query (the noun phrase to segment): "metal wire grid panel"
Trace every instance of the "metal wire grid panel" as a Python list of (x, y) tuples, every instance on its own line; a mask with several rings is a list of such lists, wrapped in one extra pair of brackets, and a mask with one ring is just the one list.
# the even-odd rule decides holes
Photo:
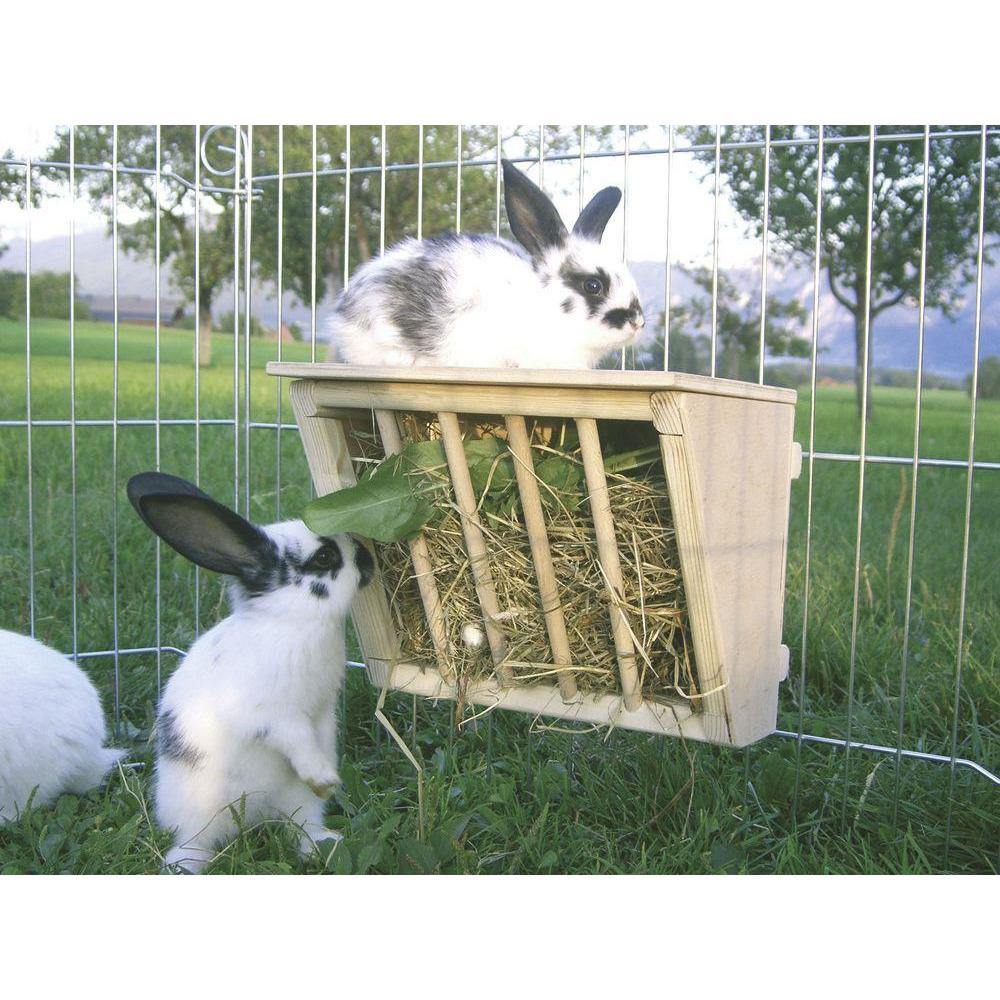
[[(153, 566), (134, 567), (124, 551), (126, 524), (118, 518), (122, 479), (133, 470), (122, 466), (122, 434), (151, 433), (145, 460), (159, 469), (164, 460), (163, 435), (183, 432), (179, 444), (191, 477), (218, 491), (226, 477), (234, 506), (259, 519), (280, 518), (310, 487), (279, 379), (262, 389), (259, 375), (264, 359), (282, 359), (285, 318), (286, 190), (289, 184), (308, 184), (308, 357), (321, 360), (326, 350), (318, 332), (320, 221), (325, 210), (319, 187), (339, 183), (343, 219), (338, 276), (343, 287), (350, 281), (358, 224), (352, 217), (352, 187), (378, 185), (377, 253), (387, 241), (387, 185), (394, 174), (416, 174), (416, 210), (411, 234), (423, 237), (427, 175), (445, 171), (454, 177), (454, 230), (462, 231), (462, 182), (473, 171), (495, 175), (493, 226), (499, 236), (501, 224), (500, 152), (533, 169), (543, 185), (547, 166), (575, 164), (582, 207), (588, 165), (609, 158), (620, 165), (623, 194), (622, 256), (629, 258), (630, 214), (637, 210), (629, 189), (631, 165), (638, 157), (656, 157), (665, 179), (663, 368), (671, 366), (675, 163), (700, 152), (713, 161), (709, 375), (718, 374), (721, 164), (725, 150), (759, 149), (765, 178), (760, 240), (758, 381), (765, 382), (768, 282), (773, 241), (769, 216), (772, 153), (783, 146), (810, 147), (816, 155), (815, 232), (809, 312), (809, 390), (804, 443), (805, 474), (796, 502), (804, 512), (800, 544), (801, 573), (789, 578), (789, 606), (802, 608), (797, 622), (786, 617), (786, 635), (798, 634), (798, 661), (788, 681), (795, 724), (776, 735), (796, 741), (796, 799), (803, 744), (831, 745), (844, 753), (871, 751), (893, 759), (895, 771), (894, 817), (898, 806), (901, 763), (909, 758), (949, 766), (948, 828), (950, 833), (955, 775), (962, 768), (997, 786), (1000, 780), (987, 766), (959, 754), (975, 478), (1000, 471), (1000, 462), (976, 459), (978, 379), (982, 333), (988, 146), (1000, 133), (990, 128), (880, 132), (830, 137), (822, 125), (790, 138), (775, 138), (767, 125), (758, 140), (730, 142), (716, 125), (713, 143), (679, 142), (677, 128), (665, 128), (666, 143), (634, 146), (632, 127), (623, 127), (618, 141), (588, 149), (588, 131), (579, 125), (576, 150), (547, 146), (546, 126), (535, 127), (537, 154), (523, 140), (513, 143), (496, 127), (493, 155), (465, 157), (462, 127), (455, 128), (455, 156), (425, 161), (425, 126), (418, 126), (417, 155), (403, 162), (392, 160), (390, 128), (369, 130), (375, 162), (352, 163), (352, 129), (345, 126), (340, 162), (319, 155), (317, 125), (308, 130), (309, 168), (287, 170), (285, 128), (271, 129), (277, 170), (255, 172), (255, 127), (191, 128), (191, 178), (164, 168), (161, 127), (150, 128), (152, 162), (144, 166), (120, 162), (118, 127), (110, 128), (110, 161), (85, 163), (77, 157), (76, 128), (68, 129), (65, 160), (7, 156), (0, 164), (23, 173), (24, 265), (23, 416), (0, 419), (0, 432), (21, 435), (26, 513), (26, 624), (32, 633), (60, 634), (58, 627), (39, 628), (39, 582), (52, 573), (38, 559), (39, 539), (50, 531), (36, 494), (39, 434), (68, 434), (70, 651), (76, 659), (110, 663), (116, 729), (122, 724), (123, 659), (140, 658), (135, 668), (162, 683), (163, 655), (178, 655), (203, 622), (206, 596), (218, 598), (196, 574), (192, 602), (182, 608), (173, 644), (164, 642), (161, 552), (157, 542)], [(860, 420), (858, 452), (824, 451), (817, 448), (817, 397), (821, 325), (824, 164), (831, 142), (868, 146), (862, 411), (868, 407), (876, 147), (881, 142), (910, 143), (923, 161), (917, 349), (912, 448), (908, 454), (870, 454), (867, 421)], [(977, 239), (973, 247), (975, 304), (967, 456), (922, 456), (930, 144), (958, 139), (980, 143)], [(195, 331), (189, 384), (190, 414), (164, 413), (161, 381), (163, 222), (162, 197), (167, 186), (186, 191), (186, 211), (191, 212), (193, 304), (196, 330), (200, 320), (204, 235), (226, 221), (231, 238), (232, 354), (228, 361), (229, 413), (203, 413), (201, 338)], [(932, 467), (965, 473), (949, 729), (940, 753), (925, 749), (926, 734), (907, 730), (921, 471)], [(911, 473), (906, 498), (906, 580), (896, 705), (895, 740), (858, 740), (855, 701), (860, 636), (864, 626), (866, 478), (878, 466), (897, 466)], [(842, 569), (851, 579), (850, 625), (841, 670), (847, 696), (839, 735), (810, 733), (811, 631), (816, 625), (814, 510), (818, 469), (845, 463), (857, 465), (853, 537)], [(68, 416), (38, 415), (33, 383), (32, 234), (33, 203), (41, 177), (63, 179), (69, 198)], [(113, 246), (110, 379), (111, 415), (80, 416), (78, 358), (76, 223), (80, 178), (96, 174), (111, 177), (106, 207)], [(122, 241), (120, 181), (145, 178), (152, 200), (153, 382), (144, 415), (124, 415), (120, 405), (123, 382), (119, 282)], [(81, 566), (78, 435), (108, 432), (107, 471), (88, 469), (104, 480), (105, 552), (86, 551)], [(255, 226), (264, 210), (275, 215), (274, 315), (278, 336), (273, 353), (260, 357), (253, 335)], [(108, 641), (93, 648), (80, 641), (80, 609), (95, 562), (106, 560), (110, 579)], [(151, 614), (124, 638), (121, 616), (142, 581), (152, 577)], [(219, 468), (220, 435), (228, 437), (226, 468)], [(842, 808), (847, 809), (846, 765)]]

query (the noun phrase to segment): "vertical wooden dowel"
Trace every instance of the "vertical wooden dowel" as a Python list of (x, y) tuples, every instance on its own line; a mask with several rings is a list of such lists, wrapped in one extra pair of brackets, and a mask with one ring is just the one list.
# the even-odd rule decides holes
[[(453, 683), (455, 678), (448, 657), (448, 644), (443, 612), (433, 572), (433, 567), (426, 540), (421, 534), (408, 542), (416, 581), (426, 616), (429, 630), (434, 647), (438, 668), (446, 682)], [(384, 450), (388, 456), (402, 451), (403, 443), (394, 412), (387, 410), (376, 410), (375, 415)]]
[(599, 560), (604, 575), (610, 603), (609, 611), (625, 706), (628, 711), (635, 711), (641, 704), (642, 698), (634, 645), (623, 611), (619, 606), (623, 589), (621, 568), (599, 436), (596, 421), (590, 417), (576, 420), (595, 530)]
[[(545, 619), (554, 665), (567, 668), (572, 662), (569, 642), (552, 559), (538, 483), (534, 473), (529, 436), (523, 416), (506, 416), (508, 444), (513, 457), (525, 526), (531, 550), (538, 586), (539, 597)], [(577, 695), (577, 685), (571, 672), (560, 670), (557, 676), (560, 693), (564, 702), (572, 701)]]
[(457, 414), (445, 411), (437, 414), (456, 501), (460, 511), (467, 553), (484, 621), (484, 626), (493, 659), (502, 683), (509, 684), (513, 678), (510, 667), (504, 664), (506, 653), (506, 642), (496, 623), (499, 609), (485, 543), (476, 507), (476, 500), (466, 459)]

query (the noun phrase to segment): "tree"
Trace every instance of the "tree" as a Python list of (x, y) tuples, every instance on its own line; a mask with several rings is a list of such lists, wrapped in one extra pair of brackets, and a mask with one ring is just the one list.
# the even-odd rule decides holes
[[(826, 128), (820, 261), (833, 297), (853, 316), (856, 351), (856, 383), (859, 415), (863, 396), (867, 215), (870, 164), (867, 126)], [(979, 219), (981, 140), (976, 136), (932, 139), (929, 146), (929, 189), (925, 305), (953, 316), (962, 303), (963, 290), (974, 277)], [(899, 302), (917, 303), (920, 287), (920, 256), (923, 204), (923, 141), (892, 139), (890, 130), (881, 130), (875, 145), (873, 198), (870, 321)], [(771, 145), (768, 223), (771, 250), (795, 262), (812, 261), (815, 248), (815, 213), (817, 182), (817, 143)], [(720, 177), (733, 203), (754, 234), (762, 234), (765, 185), (762, 127), (737, 126), (724, 129), (719, 162)], [(984, 229), (988, 238), (1000, 231), (1000, 147), (994, 138), (987, 149), (987, 184)], [(693, 127), (685, 133), (700, 148), (694, 153), (706, 166), (706, 178), (715, 174), (715, 128)], [(816, 137), (814, 128), (807, 133), (802, 127), (770, 126), (773, 142)], [(921, 127), (902, 127), (901, 131), (921, 133)], [(984, 255), (988, 263), (993, 247), (987, 244)], [(732, 143), (757, 143), (731, 149)], [(869, 373), (872, 342), (869, 336)]]
[[(302, 302), (311, 302), (314, 272), (317, 302), (338, 290), (342, 281), (345, 196), (344, 175), (322, 175), (316, 179), (316, 261), (312, 261), (313, 193), (312, 189), (313, 129), (289, 126), (282, 130), (282, 285)], [(160, 259), (170, 264), (173, 282), (188, 303), (194, 302), (194, 195), (178, 178), (193, 180), (196, 166), (195, 129), (191, 125), (160, 128)], [(198, 292), (203, 363), (210, 357), (211, 310), (220, 290), (234, 274), (234, 195), (213, 188), (232, 188), (233, 177), (217, 177), (203, 170)], [(381, 128), (356, 126), (351, 129), (350, 262), (352, 268), (378, 252), (381, 226)], [(277, 282), (278, 206), (278, 128), (254, 127), (251, 154), (254, 177), (273, 178), (256, 184), (251, 216), (253, 277), (274, 286)], [(148, 258), (155, 252), (156, 185), (152, 174), (118, 172), (119, 215), (132, 220), (118, 226), (123, 251)], [(385, 209), (386, 244), (417, 232), (417, 170), (407, 169), (387, 174)], [(495, 224), (496, 169), (490, 165), (462, 171), (462, 229), (491, 231)], [(456, 169), (428, 167), (423, 174), (423, 234), (428, 235), (456, 225)], [(119, 127), (119, 163), (149, 171), (156, 163), (155, 131), (148, 127)], [(113, 134), (109, 126), (78, 126), (74, 136), (77, 163), (111, 163)], [(315, 161), (318, 171), (342, 168), (346, 162), (346, 131), (342, 125), (316, 128)], [(422, 137), (425, 163), (455, 160), (459, 134), (455, 126), (426, 126)], [(418, 157), (418, 127), (396, 126), (387, 128), (387, 164), (416, 164)], [(77, 171), (79, 187), (111, 223), (111, 171)], [(480, 126), (461, 129), (462, 162), (495, 156), (496, 129)], [(223, 169), (233, 164), (215, 147), (233, 143), (233, 130), (228, 128), (210, 142), (209, 159)], [(60, 135), (47, 157), (59, 161), (69, 160), (69, 132)], [(588, 150), (606, 144), (612, 130), (603, 128), (588, 131)], [(557, 132), (548, 137), (546, 153), (565, 149), (571, 138)], [(516, 129), (505, 141), (519, 136)]]
[[(12, 201), (24, 208), (25, 203), (26, 185), (25, 170), (23, 166), (8, 163), (0, 162), (0, 202)], [(36, 185), (32, 185), (32, 205), (39, 205), (39, 191)], [(0, 157), (3, 161), (16, 159), (13, 150), (8, 149)], [(8, 247), (3, 241), (0, 232), (0, 255), (4, 254)]]
[[(67, 319), (70, 315), (70, 276), (68, 272), (39, 271), (31, 274), (31, 317), (41, 317)], [(0, 274), (0, 316), (12, 319), (23, 319), (26, 311), (26, 275), (24, 271), (2, 270)], [(91, 306), (74, 293), (73, 313), (76, 319), (89, 319)]]
[[(978, 399), (1000, 399), (1000, 356), (989, 356), (982, 359), (980, 363), (977, 391)], [(971, 394), (972, 384), (972, 378), (970, 374), (965, 381), (966, 390)]]
[[(760, 347), (760, 322), (759, 299), (742, 291), (720, 272), (717, 287), (716, 344), (716, 374), (721, 377), (757, 381)], [(670, 350), (670, 370), (705, 372), (710, 369), (712, 272), (709, 268), (682, 269), (703, 293), (671, 307)], [(797, 300), (783, 301), (769, 295), (766, 301), (764, 341), (767, 353), (776, 357), (807, 357), (812, 349), (806, 329), (807, 311)], [(662, 367), (664, 339), (662, 332), (654, 342), (652, 349), (653, 367)], [(664, 327), (665, 318), (662, 313), (658, 322)]]
[[(190, 187), (177, 178), (195, 178), (195, 129), (187, 126), (168, 126), (161, 129), (160, 158), (161, 184), (156, 192), (156, 138), (154, 129), (142, 126), (121, 126), (118, 130), (118, 164), (137, 172), (118, 171), (119, 245), (126, 254), (154, 259), (159, 235), (160, 262), (170, 264), (173, 283), (189, 303), (195, 299), (195, 248), (194, 199)], [(211, 191), (203, 195), (198, 260), (198, 320), (201, 364), (211, 362), (212, 306), (219, 290), (234, 272), (234, 229), (233, 196)], [(78, 126), (73, 131), (75, 161), (79, 164), (111, 165), (113, 158), (113, 135), (111, 126)], [(77, 187), (105, 217), (109, 234), (113, 223), (113, 178), (110, 170), (76, 170)], [(57, 136), (46, 158), (55, 162), (69, 162), (70, 133), (68, 129)], [(49, 173), (48, 193), (61, 193), (66, 183), (66, 172)], [(159, 233), (156, 224), (157, 194), (159, 198)], [(206, 184), (218, 180), (206, 177)]]

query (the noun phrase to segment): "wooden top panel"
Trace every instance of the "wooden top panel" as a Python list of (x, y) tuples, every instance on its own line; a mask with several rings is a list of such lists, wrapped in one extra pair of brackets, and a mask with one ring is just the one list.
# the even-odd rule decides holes
[(268, 362), (266, 372), (276, 376), (330, 381), (407, 383), (414, 384), (461, 384), (469, 386), (501, 386), (550, 387), (563, 389), (640, 390), (652, 392), (670, 390), (767, 401), (794, 405), (797, 397), (795, 390), (677, 372), (589, 370), (471, 369), (436, 367), (378, 367), (352, 366), (338, 363)]

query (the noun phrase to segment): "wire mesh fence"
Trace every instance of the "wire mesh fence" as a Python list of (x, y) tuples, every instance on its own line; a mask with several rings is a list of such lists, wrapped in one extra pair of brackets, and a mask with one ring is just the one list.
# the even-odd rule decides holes
[[(325, 360), (323, 317), (358, 265), (398, 240), (446, 230), (504, 233), (499, 166), (501, 154), (521, 165), (568, 210), (603, 182), (621, 185), (624, 205), (607, 236), (630, 262), (660, 256), (641, 282), (653, 337), (613, 363), (757, 380), (792, 380), (800, 389), (796, 432), (807, 461), (794, 491), (784, 627), (795, 665), (783, 690), (778, 739), (748, 752), (747, 761), (786, 740), (795, 745), (787, 790), (797, 816), (807, 785), (837, 777), (820, 795), (842, 822), (868, 798), (891, 827), (923, 817), (946, 855), (952, 849), (955, 810), (965, 811), (983, 840), (997, 842), (998, 714), (997, 534), (1000, 405), (980, 391), (984, 359), (1000, 351), (993, 244), (1000, 227), (1000, 129), (992, 127), (460, 126), (249, 126), (75, 127), (57, 130), (42, 151), (10, 149), (0, 160), (4, 239), (13, 239), (0, 266), (19, 275), (3, 333), (0, 421), (5, 483), (4, 626), (35, 634), (83, 662), (109, 697), (117, 733), (145, 731), (164, 677), (198, 632), (224, 612), (217, 582), (168, 560), (123, 504), (123, 484), (132, 473), (154, 467), (187, 477), (259, 522), (296, 515), (310, 494), (309, 476), (281, 382), (265, 378), (267, 360)], [(60, 315), (40, 312), (39, 219), (63, 249), (68, 280)], [(832, 384), (826, 360), (847, 317), (857, 357), (854, 387)], [(80, 295), (80, 269), (110, 293), (104, 317)], [(107, 241), (81, 259), (81, 220), (106, 227)], [(962, 363), (947, 387), (938, 376), (945, 342)], [(150, 306), (140, 321), (123, 316), (123, 302), (138, 290)], [(900, 359), (893, 385), (883, 358)]]

